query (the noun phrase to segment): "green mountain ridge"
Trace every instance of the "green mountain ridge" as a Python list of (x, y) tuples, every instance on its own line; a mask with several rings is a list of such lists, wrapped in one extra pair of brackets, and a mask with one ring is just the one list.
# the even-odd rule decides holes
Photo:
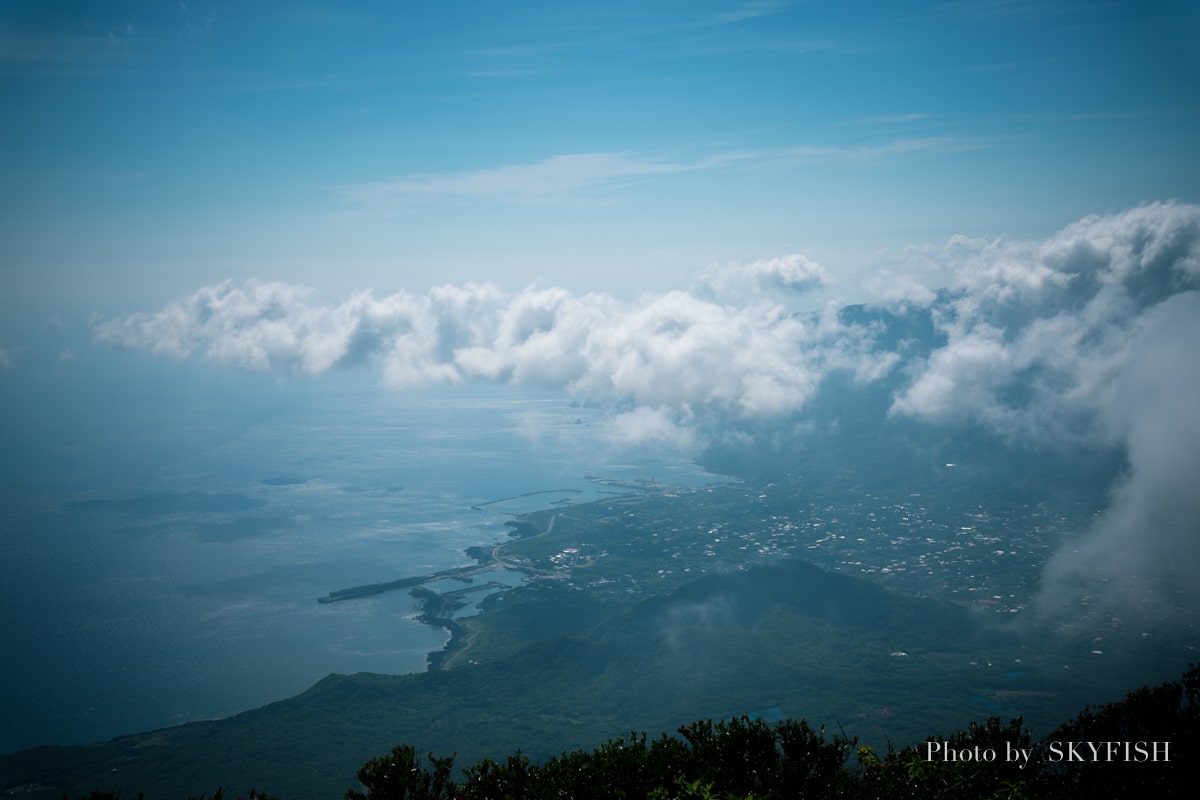
[(1028, 663), (1018, 676), (980, 665), (1013, 658), (1020, 645), (986, 626), (979, 615), (939, 601), (903, 597), (859, 578), (827, 573), (801, 561), (791, 561), (727, 574), (702, 576), (667, 596), (609, 608), (580, 591), (553, 584), (530, 590), (541, 598), (487, 614), (496, 621), (554, 603), (558, 622), (551, 635), (534, 635), (505, 657), (412, 675), (329, 675), (301, 695), (220, 720), (193, 723), (81, 747), (42, 747), (0, 757), (0, 787), (27, 798), (62, 797), (101, 788), (165, 798), (198, 795), (219, 786), (264, 787), (284, 798), (341, 797), (360, 763), (405, 741), (423, 752), (457, 753), (461, 764), (519, 751), (536, 760), (598, 745), (625, 730), (673, 731), (683, 719), (728, 719), (769, 709), (836, 729), (874, 745), (916, 742), (933, 733), (948, 732), (997, 708), (1049, 728), (1090, 700), (1103, 699), (1098, 682), (1081, 675), (1070, 684), (1023, 650)]

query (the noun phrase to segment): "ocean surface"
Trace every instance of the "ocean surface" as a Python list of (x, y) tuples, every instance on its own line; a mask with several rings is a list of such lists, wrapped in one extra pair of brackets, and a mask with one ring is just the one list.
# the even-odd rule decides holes
[(199, 719), (221, 717), (299, 693), (329, 673), (422, 671), (428, 653), (445, 645), (446, 632), (416, 623), (417, 603), (406, 591), (326, 605), (316, 599), (333, 590), (469, 564), (464, 548), (505, 540), (511, 515), (563, 501), (582, 502), (612, 490), (585, 477), (639, 478), (694, 485), (720, 480), (692, 465), (689, 453), (637, 453), (611, 446), (602, 435), (604, 412), (575, 404), (562, 394), (465, 387), (412, 394), (381, 388), (372, 374), (276, 379), (203, 370), (115, 353), (4, 388), (0, 501), (0, 753), (43, 744), (77, 744)]

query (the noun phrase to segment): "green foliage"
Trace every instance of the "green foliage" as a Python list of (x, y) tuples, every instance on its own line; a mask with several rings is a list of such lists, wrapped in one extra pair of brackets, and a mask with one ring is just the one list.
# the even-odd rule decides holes
[(720, 793), (712, 782), (706, 783), (699, 779), (687, 781), (681, 778), (676, 778), (674, 791), (669, 791), (660, 787), (649, 795), (650, 800), (758, 800), (754, 795), (747, 795), (743, 797)]
[(667, 776), (679, 775), (688, 755), (687, 747), (680, 741), (665, 735), (649, 743), (645, 734), (631, 733), (628, 738), (622, 737), (612, 740), (591, 751), (578, 750), (549, 760), (541, 772), (547, 788), (546, 797), (579, 798), (583, 800), (600, 800), (604, 798), (643, 798)]
[(454, 785), (450, 778), (454, 756), (439, 758), (430, 754), (428, 758), (432, 769), (422, 766), (414, 748), (407, 745), (399, 745), (387, 756), (370, 759), (358, 772), (359, 781), (367, 790), (365, 794), (352, 790), (346, 793), (349, 800), (437, 800), (453, 796)]
[[(1200, 750), (1200, 667), (1192, 667), (1181, 682), (1134, 691), (1123, 702), (1088, 710), (1038, 743), (1019, 718), (1004, 723), (996, 716), (948, 737), (930, 737), (924, 744), (881, 755), (841, 735), (829, 738), (806, 722), (788, 720), (774, 724), (746, 717), (681, 726), (677, 736), (648, 740), (644, 733), (614, 739), (593, 750), (569, 752), (536, 766), (518, 752), (502, 764), (486, 760), (464, 770), (465, 783), (457, 786), (449, 780), (452, 759), (429, 758), (429, 768), (421, 764), (412, 747), (397, 747), (389, 757), (370, 761), (359, 774), (368, 793), (349, 792), (347, 800), (632, 800), (770, 800), (788, 798), (990, 798), (994, 800), (1029, 800), (1146, 795), (1157, 797), (1192, 796), (1186, 771)], [(1062, 740), (1101, 742), (1171, 741), (1171, 761), (1142, 764), (1091, 762), (1061, 763), (1051, 758), (1053, 743)], [(856, 770), (846, 766), (851, 753), (855, 753)]]
[[(1025, 782), (1036, 766), (1022, 761), (1010, 761), (1005, 756), (1013, 750), (1032, 752), (1031, 737), (1021, 719), (1012, 719), (1004, 726), (996, 716), (981, 724), (971, 723), (966, 730), (947, 738), (931, 737), (924, 744), (894, 752), (890, 748), (886, 758), (880, 758), (868, 747), (858, 751), (859, 778), (855, 797), (915, 798), (943, 798), (957, 797), (990, 798), (1025, 797)], [(977, 754), (995, 753), (995, 760), (983, 760)], [(942, 757), (947, 750), (970, 757)]]
[(1200, 665), (1192, 665), (1179, 682), (1166, 683), (1156, 687), (1145, 687), (1130, 693), (1122, 702), (1087, 709), (1046, 737), (1046, 743), (1060, 742), (1058, 753), (1065, 753), (1067, 742), (1090, 742), (1145, 743), (1148, 751), (1151, 743), (1169, 742), (1169, 760), (1138, 760), (1136, 749), (1132, 761), (1122, 760), (1112, 763), (1105, 760), (1091, 761), (1051, 760), (1048, 752), (1043, 797), (1063, 796), (1097, 798), (1120, 796), (1191, 797), (1195, 792), (1191, 772), (1200, 752)]
[(458, 786), (449, 779), (453, 759), (430, 756), (426, 767), (411, 746), (396, 746), (390, 755), (369, 761), (358, 773), (366, 792), (348, 791), (347, 800), (576, 800), (635, 798), (744, 798), (749, 799), (827, 797), (850, 779), (841, 766), (853, 742), (837, 736), (831, 743), (805, 723), (788, 721), (773, 725), (743, 717), (734, 720), (698, 723), (680, 728), (680, 738), (665, 736), (649, 742), (644, 732), (615, 739), (593, 750), (568, 752), (536, 766), (518, 752), (501, 764), (487, 759), (462, 771), (465, 781)]
[(700, 770), (699, 777), (716, 785), (724, 792), (739, 796), (790, 797), (796, 798), (826, 796), (847, 778), (842, 769), (848, 753), (856, 742), (839, 736), (830, 741), (825, 740), (823, 730), (814, 730), (804, 721), (785, 721), (774, 725), (742, 717), (731, 721), (697, 723), (680, 729), (680, 733), (690, 746), (692, 763)]
[[(420, 756), (412, 745), (395, 746), (389, 754), (366, 762), (357, 773), (363, 789), (347, 791), (346, 800), (736, 800), (831, 799), (848, 800), (980, 798), (995, 800), (1038, 800), (1132, 796), (1181, 798), (1195, 795), (1189, 770), (1200, 754), (1200, 667), (1192, 666), (1180, 681), (1132, 691), (1123, 701), (1087, 710), (1036, 743), (1021, 719), (992, 718), (947, 737), (930, 737), (925, 743), (882, 754), (841, 734), (830, 738), (804, 721), (787, 720), (773, 724), (748, 717), (694, 723), (651, 741), (643, 732), (613, 739), (594, 749), (565, 752), (538, 765), (519, 751), (501, 762), (485, 759), (460, 771), (454, 780), (454, 757)], [(1170, 742), (1170, 760), (1130, 763), (1124, 759), (1063, 761), (1053, 758), (1055, 743), (1070, 742)], [(94, 791), (78, 800), (122, 800), (117, 793)], [(276, 800), (252, 790), (246, 800)], [(1012, 752), (1028, 753), (1028, 758), (1012, 759)], [(225, 800), (220, 789), (211, 800)]]
[(506, 759), (504, 764), (499, 764), (489, 759), (465, 770), (466, 782), (455, 797), (465, 800), (518, 800), (522, 798), (536, 796), (535, 788), (536, 772), (531, 766), (529, 760), (519, 752)]

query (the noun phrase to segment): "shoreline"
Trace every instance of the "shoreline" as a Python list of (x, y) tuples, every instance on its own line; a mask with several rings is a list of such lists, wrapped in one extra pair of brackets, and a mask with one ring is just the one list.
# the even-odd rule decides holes
[[(447, 669), (468, 651), (478, 630), (478, 625), (456, 621), (451, 615), (464, 605), (456, 595), (479, 590), (476, 586), (441, 594), (425, 585), (444, 579), (455, 579), (471, 584), (474, 576), (499, 569), (522, 573), (524, 583), (546, 574), (526, 564), (515, 566), (505, 561), (499, 552), (509, 543), (552, 533), (559, 514), (555, 509), (545, 508), (513, 515), (503, 524), (509, 528), (509, 539), (492, 545), (476, 545), (465, 548), (464, 553), (475, 560), (475, 564), (445, 569), (425, 575), (413, 576), (388, 582), (363, 585), (332, 591), (317, 601), (324, 604), (371, 596), (398, 589), (410, 589), (410, 595), (420, 600), (421, 608), (415, 619), (418, 623), (449, 631), (450, 638), (442, 648), (428, 652), (426, 659), (426, 671), (433, 672)], [(591, 483), (625, 490), (604, 493), (624, 496), (644, 494), (651, 489), (670, 489), (671, 485), (649, 478), (630, 480), (604, 478), (590, 475), (584, 477)], [(574, 489), (550, 489), (534, 491), (469, 506), (474, 510), (505, 501), (545, 494), (580, 493)], [(492, 581), (488, 584), (509, 589), (514, 587)], [(538, 516), (545, 525), (539, 524)]]
[[(422, 584), (412, 587), (410, 594), (421, 602), (421, 610), (416, 618), (419, 623), (444, 629), (450, 633), (450, 638), (443, 647), (427, 654), (427, 672), (435, 672), (447, 669), (469, 650), (478, 631), (478, 626), (471, 621), (476, 615), (461, 623), (450, 615), (465, 605), (456, 595), (463, 595), (480, 589), (475, 586), (444, 593), (439, 593)], [(498, 551), (506, 543), (501, 543), (492, 547), (474, 546), (467, 548), (465, 552), (479, 562), (476, 574), (480, 574), (493, 570), (507, 570), (523, 573), (523, 582), (527, 582), (538, 574), (527, 569), (513, 567), (500, 558)], [(539, 531), (531, 522), (521, 521), (506, 523), (517, 528), (523, 527), (535, 531), (521, 537), (516, 530), (512, 535), (518, 538), (527, 538), (549, 532), (552, 524), (544, 531)], [(498, 591), (486, 595), (479, 603), (483, 604), (497, 593), (514, 587), (491, 580), (485, 587), (497, 587)]]
[[(374, 584), (335, 591), (317, 601), (327, 603), (368, 596), (399, 588), (410, 588), (409, 594), (420, 601), (421, 609), (416, 617), (418, 623), (447, 630), (451, 636), (442, 648), (426, 653), (426, 672), (434, 672), (446, 669), (468, 651), (477, 632), (476, 626), (456, 621), (451, 614), (467, 604), (460, 596), (480, 590), (481, 586), (471, 585), (453, 591), (440, 593), (425, 585), (443, 579), (456, 579), (472, 585), (474, 576), (497, 570), (506, 570), (522, 573), (524, 582), (536, 576), (538, 572), (512, 566), (502, 559), (499, 552), (508, 542), (500, 542), (490, 546), (476, 544), (465, 549), (464, 553), (475, 560), (475, 564), (381, 584)], [(528, 518), (537, 511), (520, 515), (504, 523), (510, 530), (509, 541), (526, 539), (550, 533), (557, 514), (553, 515), (544, 530)], [(501, 591), (514, 587), (494, 581), (490, 581), (481, 588), (493, 587)], [(492, 596), (494, 592), (486, 595), (480, 603)]]
[[(424, 624), (445, 629), (451, 636), (441, 649), (429, 652), (426, 657), (426, 672), (434, 672), (446, 669), (450, 661), (468, 650), (472, 636), (466, 627), (451, 618), (430, 616), (424, 609), (417, 617), (417, 621)], [(424, 590), (436, 596), (432, 598), (416, 594), (422, 587), (418, 587), (412, 591), (415, 596), (420, 596), (423, 604), (444, 602), (431, 590)]]
[[(477, 545), (466, 548), (464, 552), (470, 557), (475, 559), (475, 564), (444, 569), (428, 574), (403, 578), (394, 581), (362, 585), (331, 591), (325, 596), (317, 598), (317, 603), (326, 604), (376, 595), (399, 589), (411, 589), (446, 578), (465, 580), (482, 573), (498, 568), (511, 568), (498, 557), (497, 550), (505, 544), (503, 542), (490, 547)], [(512, 529), (508, 536), (517, 539), (529, 538), (549, 531), (542, 531), (527, 519), (527, 514), (503, 523)]]

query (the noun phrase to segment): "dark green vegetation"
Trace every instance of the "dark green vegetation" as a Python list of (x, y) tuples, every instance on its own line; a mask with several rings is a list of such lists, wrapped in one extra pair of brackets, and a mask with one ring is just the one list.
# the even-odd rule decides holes
[(930, 737), (925, 744), (879, 753), (838, 733), (830, 737), (806, 723), (787, 720), (773, 724), (745, 717), (719, 722), (700, 722), (679, 728), (676, 738), (665, 735), (648, 742), (644, 733), (613, 740), (591, 751), (574, 751), (535, 765), (519, 752), (500, 763), (488, 760), (464, 769), (455, 783), (452, 758), (429, 756), (427, 766), (411, 746), (396, 746), (389, 755), (372, 759), (357, 772), (365, 792), (348, 791), (347, 800), (481, 800), (485, 798), (603, 800), (610, 798), (909, 798), (1025, 798), (1194, 797), (1192, 769), (1200, 749), (1200, 669), (1193, 667), (1180, 681), (1138, 690), (1121, 702), (1086, 711), (1036, 743), (1019, 718), (1004, 724), (996, 716), (947, 737)]
[(43, 747), (0, 758), (0, 787), (21, 787), (24, 798), (83, 794), (97, 787), (158, 797), (197, 795), (218, 786), (263, 786), (284, 797), (336, 797), (345, 791), (358, 764), (400, 742), (412, 742), (422, 752), (456, 753), (464, 764), (519, 750), (534, 762), (597, 745), (623, 730), (671, 731), (685, 718), (732, 719), (748, 713), (765, 719), (804, 718), (878, 748), (948, 732), (991, 713), (1022, 714), (1042, 732), (1090, 699), (1104, 698), (1115, 677), (1107, 671), (1064, 671), (1060, 659), (981, 624), (981, 614), (937, 600), (905, 597), (860, 579), (825, 572), (803, 562), (787, 561), (744, 571), (700, 577), (665, 595), (634, 600), (626, 592), (612, 597), (571, 587), (566, 581), (539, 581), (527, 589), (509, 592), (502, 611), (487, 615), (476, 645), (447, 670), (400, 676), (369, 675), (329, 676), (300, 696), (222, 720), (196, 723), (83, 747)]
[[(694, 723), (649, 741), (644, 733), (613, 739), (589, 751), (575, 749), (537, 764), (519, 751), (499, 762), (487, 758), (456, 772), (454, 756), (423, 756), (411, 745), (396, 745), (389, 754), (368, 760), (357, 772), (360, 788), (346, 791), (346, 800), (522, 800), (638, 798), (770, 799), (815, 798), (939, 798), (944, 797), (1048, 799), (1130, 797), (1181, 798), (1194, 796), (1193, 764), (1200, 753), (1200, 668), (1193, 666), (1180, 681), (1135, 691), (1119, 703), (1088, 709), (1038, 742), (1018, 718), (1003, 724), (997, 716), (946, 737), (929, 737), (925, 743), (881, 754), (839, 733), (831, 736), (803, 721), (768, 722), (747, 717)], [(119, 792), (95, 791), (79, 800), (119, 800)], [(275, 800), (252, 790), (248, 800)], [(219, 789), (212, 800), (224, 800)]]

